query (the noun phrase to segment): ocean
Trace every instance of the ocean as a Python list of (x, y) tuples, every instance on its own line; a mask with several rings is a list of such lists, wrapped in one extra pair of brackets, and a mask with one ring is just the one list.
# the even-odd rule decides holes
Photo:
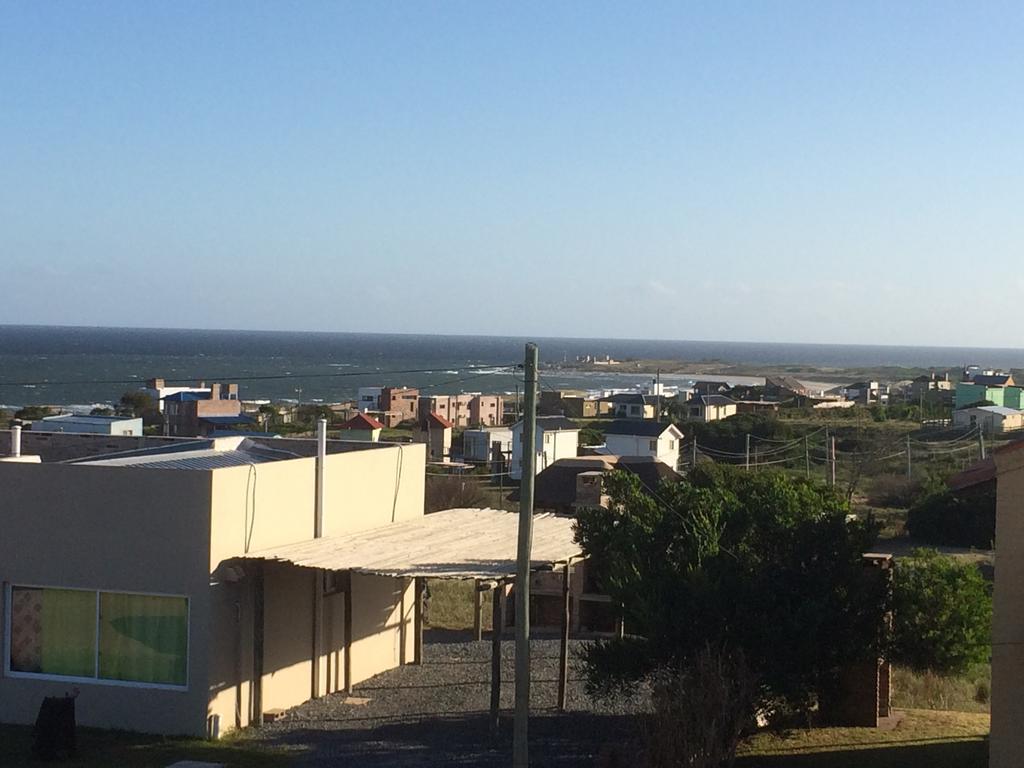
[[(39, 404), (82, 405), (110, 403), (149, 378), (239, 382), (242, 398), (330, 402), (351, 399), (359, 386), (406, 385), (440, 393), (466, 391), (512, 392), (520, 379), (508, 367), (522, 361), (524, 338), (503, 337), (252, 331), (16, 326), (0, 326), (0, 405), (15, 406)], [(617, 359), (649, 359), (833, 367), (874, 367), (885, 366), (950, 367), (971, 363), (1000, 368), (1024, 368), (1024, 349), (1002, 349), (562, 338), (536, 338), (543, 363), (573, 362), (578, 355), (609, 355)], [(544, 387), (590, 389), (632, 386), (643, 383), (650, 377), (640, 374), (544, 370), (542, 377)], [(666, 383), (682, 382), (686, 376), (664, 376)]]

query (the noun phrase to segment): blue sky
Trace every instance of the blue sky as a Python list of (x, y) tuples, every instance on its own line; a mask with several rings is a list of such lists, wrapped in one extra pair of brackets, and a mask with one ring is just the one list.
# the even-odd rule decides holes
[(6, 288), (0, 323), (34, 323), (995, 346), (1022, 346), (1013, 318), (1024, 290), (1024, 5), (1018, 2), (404, 3), (279, 2), (54, 3), (0, 3), (0, 273)]

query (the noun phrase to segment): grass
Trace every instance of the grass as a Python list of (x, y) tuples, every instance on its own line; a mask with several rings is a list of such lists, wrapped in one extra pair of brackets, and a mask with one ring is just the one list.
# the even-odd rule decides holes
[[(475, 583), (471, 580), (445, 580), (429, 579), (428, 584), (430, 599), (427, 620), (427, 624), (430, 628), (450, 630), (472, 630), (474, 625), (473, 592)], [(482, 594), (483, 601), (482, 620), (484, 631), (489, 631), (491, 627), (491, 592), (487, 591)]]
[(971, 668), (966, 675), (958, 676), (942, 676), (930, 672), (918, 673), (908, 669), (896, 668), (893, 672), (893, 688), (892, 697), (893, 705), (898, 708), (948, 710), (972, 713), (988, 713), (990, 708), (991, 664), (978, 664)]
[(745, 741), (740, 747), (737, 768), (893, 768), (987, 768), (989, 720), (988, 714), (918, 710), (903, 710), (896, 713), (900, 720), (894, 728), (823, 728), (759, 734)]
[[(217, 741), (148, 735), (119, 731), (106, 731), (79, 727), (77, 731), (78, 755), (74, 758), (55, 762), (68, 768), (162, 768), (180, 760), (190, 760), (223, 763), (230, 768), (282, 768), (290, 763), (287, 756), (281, 752), (230, 737)], [(5, 768), (40, 767), (56, 764), (31, 758), (32, 726), (0, 725), (0, 765)]]

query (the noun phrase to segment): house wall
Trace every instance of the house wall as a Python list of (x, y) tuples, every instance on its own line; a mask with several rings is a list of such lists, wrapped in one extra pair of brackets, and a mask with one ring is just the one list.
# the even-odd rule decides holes
[(994, 609), (993, 622), (991, 727), (989, 768), (1016, 768), (1024, 751), (1024, 697), (1019, 696), (1024, 684), (1024, 451), (995, 452), (997, 472), (996, 539), (998, 547), (998, 559), (994, 590)]
[(609, 434), (605, 436), (605, 443), (608, 453), (619, 456), (650, 456), (656, 458), (674, 469), (679, 465), (679, 442), (673, 434), (667, 433), (656, 439), (656, 447), (652, 450), (650, 446), (651, 442), (654, 438), (646, 436), (628, 435), (613, 435)]
[(478, 430), (466, 430), (463, 434), (463, 446), (464, 460), (469, 461), (488, 462), (491, 458), (491, 446), (493, 442), (501, 442), (504, 453), (510, 450), (512, 437), (511, 429), (496, 429), (490, 430), (480, 429)]
[[(214, 470), (209, 571), (214, 572), (226, 562), (245, 554), (247, 534), (249, 552), (307, 539), (313, 536), (315, 461), (314, 457)], [(425, 446), (421, 444), (399, 444), (327, 455), (325, 464), (323, 536), (330, 536), (359, 531), (421, 516), (424, 510)], [(264, 672), (262, 690), (263, 710), (290, 708), (309, 699), (313, 692), (313, 625), (315, 570), (268, 562), (264, 567)], [(413, 587), (392, 578), (354, 574), (352, 578), (353, 643), (352, 654), (353, 679), (355, 683), (398, 665), (403, 635), (411, 660)], [(253, 663), (252, 579), (222, 589), (215, 602), (214, 624), (220, 628), (215, 668), (211, 670), (210, 714), (219, 716), (222, 733), (251, 722), (249, 708)], [(344, 593), (324, 596), (321, 628), (320, 695), (343, 687)], [(403, 599), (407, 621), (404, 629), (399, 621)], [(248, 576), (256, 566), (249, 562), (245, 567)], [(233, 649), (240, 648), (241, 664)]]
[[(0, 722), (34, 723), (42, 697), (63, 695), (73, 687), (81, 689), (75, 708), (79, 725), (194, 735), (205, 734), (211, 617), (207, 548), (209, 542), (210, 476), (206, 473), (80, 465), (0, 463), (0, 580), (6, 585), (44, 586), (183, 595), (189, 597), (189, 674), (185, 691), (90, 681), (73, 682), (18, 678), (0, 672)], [(10, 655), (5, 639), (2, 658), (6, 662)], [(6, 588), (0, 598), (6, 600)]]
[(43, 419), (32, 423), (31, 431), (48, 432), (80, 434), (92, 434), (122, 436), (140, 436), (143, 432), (142, 418), (126, 418), (116, 420), (93, 423), (87, 423), (55, 419)]

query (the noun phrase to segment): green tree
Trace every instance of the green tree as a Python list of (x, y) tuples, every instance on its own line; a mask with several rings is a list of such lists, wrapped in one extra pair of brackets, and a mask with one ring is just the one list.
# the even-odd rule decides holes
[(934, 550), (918, 549), (909, 557), (898, 561), (893, 586), (893, 624), (890, 660), (917, 670), (929, 670), (943, 674), (957, 674), (965, 672), (971, 665), (987, 660), (990, 653), (992, 602), (989, 585), (975, 566), (938, 553)]
[(16, 419), (31, 421), (39, 420), (47, 416), (54, 415), (54, 410), (46, 406), (37, 406), (33, 405), (24, 407), (15, 412), (14, 417)]
[(122, 415), (137, 417), (141, 417), (145, 426), (154, 426), (162, 423), (162, 416), (159, 410), (157, 402), (149, 393), (143, 390), (132, 390), (122, 394), (116, 411)]
[(611, 508), (580, 510), (576, 529), (577, 539), (590, 559), (601, 586), (623, 610), (629, 636), (590, 645), (584, 656), (590, 690), (610, 693), (666, 668), (683, 671), (691, 666), (701, 649), (711, 648), (742, 656), (759, 681), (758, 705), (783, 705), (803, 712), (835, 692), (840, 670), (849, 663), (878, 657), (887, 588), (881, 580), (866, 578), (862, 556), (878, 534), (875, 522), (850, 520), (847, 501), (825, 485), (772, 472), (745, 473), (722, 465), (699, 466), (685, 481), (660, 487), (656, 496), (646, 493), (634, 475), (613, 472), (608, 481)]

